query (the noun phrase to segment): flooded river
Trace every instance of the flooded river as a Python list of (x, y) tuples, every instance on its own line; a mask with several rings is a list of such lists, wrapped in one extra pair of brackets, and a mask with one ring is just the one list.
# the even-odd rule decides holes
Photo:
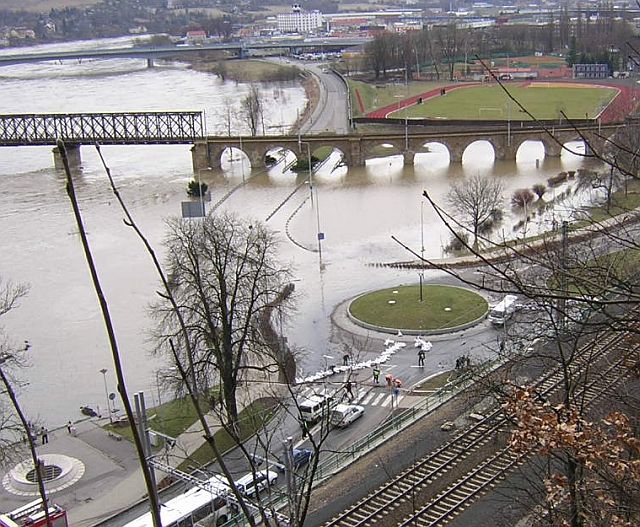
[[(299, 298), (297, 311), (284, 329), (290, 342), (306, 350), (303, 369), (314, 370), (332, 344), (329, 316), (336, 303), (367, 289), (417, 282), (417, 273), (374, 267), (372, 263), (412, 259), (390, 236), (395, 235), (419, 251), (422, 237), (428, 257), (439, 257), (450, 238), (420, 197), (424, 188), (441, 203), (451, 183), (478, 174), (494, 175), (504, 182), (506, 202), (514, 190), (544, 181), (552, 174), (582, 166), (584, 159), (568, 154), (556, 159), (544, 159), (540, 143), (524, 144), (516, 162), (495, 162), (489, 145), (478, 143), (468, 149), (461, 164), (449, 166), (447, 155), (436, 152), (418, 155), (414, 166), (403, 167), (400, 155), (369, 160), (365, 167), (337, 168), (330, 161), (313, 177), (317, 194), (311, 207), (308, 187), (303, 185), (267, 222), (281, 237), (280, 257), (294, 267)], [(106, 400), (101, 368), (107, 368), (108, 391), (115, 391), (113, 368), (105, 331), (64, 188), (64, 175), (54, 169), (49, 147), (0, 148), (0, 275), (6, 280), (30, 283), (30, 292), (17, 309), (2, 318), (8, 333), (15, 342), (30, 341), (30, 367), (20, 375), (28, 383), (20, 395), (29, 415), (54, 427), (78, 416), (81, 404), (104, 407)], [(16, 66), (0, 68), (0, 113), (177, 110), (205, 110), (208, 133), (222, 133), (226, 125), (223, 117), (228, 101), (235, 105), (249, 88), (171, 63), (147, 70), (144, 61), (116, 60)], [(98, 269), (114, 321), (130, 391), (147, 390), (155, 400), (157, 359), (149, 360), (147, 305), (153, 300), (158, 283), (149, 259), (135, 236), (124, 224), (94, 148), (82, 147), (82, 169), (76, 180), (76, 188)], [(193, 177), (189, 146), (119, 146), (102, 148), (122, 194), (142, 228), (156, 247), (160, 249), (166, 217), (179, 214), (187, 182)], [(211, 189), (213, 204), (238, 185), (242, 185), (220, 204), (220, 208), (265, 221), (304, 179), (288, 171), (252, 169), (236, 157), (223, 160), (223, 169), (201, 176)], [(272, 99), (265, 120), (268, 131), (291, 123), (305, 104), (304, 90), (294, 84), (263, 87), (263, 95)], [(503, 232), (511, 233), (519, 215), (507, 213)], [(316, 240), (318, 229), (325, 234), (320, 263)], [(247, 133), (238, 125), (234, 132)]]

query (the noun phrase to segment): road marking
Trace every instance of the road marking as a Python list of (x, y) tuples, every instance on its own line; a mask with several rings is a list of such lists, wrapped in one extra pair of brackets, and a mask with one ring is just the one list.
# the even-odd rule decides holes
[(366, 394), (366, 389), (360, 389), (354, 400), (354, 403), (358, 403)]
[(390, 395), (388, 395), (384, 401), (379, 405), (383, 407), (384, 407), (388, 406), (393, 396), (392, 394)]
[(371, 392), (362, 402), (363, 405), (367, 405), (373, 398), (376, 394), (375, 392)]

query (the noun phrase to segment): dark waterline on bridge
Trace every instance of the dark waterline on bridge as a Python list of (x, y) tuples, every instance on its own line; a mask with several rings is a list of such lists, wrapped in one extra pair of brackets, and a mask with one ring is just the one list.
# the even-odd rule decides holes
[[(282, 259), (294, 263), (300, 309), (286, 329), (290, 342), (307, 348), (306, 368), (313, 369), (320, 355), (331, 350), (330, 312), (339, 301), (370, 288), (417, 282), (417, 273), (370, 267), (370, 263), (410, 259), (389, 237), (396, 235), (417, 248), (423, 231), (428, 255), (438, 255), (447, 240), (443, 230), (435, 226), (433, 213), (424, 207), (425, 229), (420, 229), (421, 193), (424, 188), (441, 200), (451, 182), (479, 173), (499, 176), (506, 185), (505, 195), (561, 171), (580, 167), (584, 160), (565, 155), (562, 159), (542, 159), (537, 144), (523, 146), (518, 162), (494, 162), (490, 149), (471, 147), (460, 165), (450, 167), (438, 153), (418, 155), (415, 166), (403, 167), (399, 157), (370, 160), (366, 166), (330, 171), (329, 163), (315, 175), (321, 227), (327, 238), (323, 243), (323, 271), (319, 270), (318, 254), (309, 250), (316, 247), (317, 213), (307, 201), (293, 214), (309, 195), (305, 185), (269, 220), (269, 225), (280, 233)], [(19, 309), (2, 318), (10, 334), (18, 343), (27, 338), (32, 343), (31, 368), (23, 374), (30, 384), (23, 401), (31, 414), (54, 426), (76, 417), (80, 404), (106, 406), (99, 368), (106, 368), (110, 391), (115, 391), (106, 338), (73, 223), (61, 173), (53, 169), (48, 147), (0, 149), (0, 216), (3, 221), (0, 267), (3, 278), (31, 284), (31, 292)], [(151, 266), (138, 241), (124, 225), (93, 148), (83, 148), (83, 166), (76, 181), (90, 239), (111, 307), (131, 389), (156, 393), (152, 361), (148, 359), (146, 306), (153, 300), (157, 282)], [(210, 127), (216, 124), (212, 114), (225, 108), (219, 104), (225, 92), (237, 98), (237, 85), (223, 86), (210, 76), (182, 69), (139, 71), (86, 79), (80, 70), (70, 76), (31, 77), (31, 66), (7, 68), (14, 78), (0, 77), (0, 88), (6, 96), (0, 104), (0, 113), (20, 112), (138, 110), (145, 99), (151, 110), (169, 107), (179, 92), (181, 105), (205, 106)], [(163, 238), (163, 218), (178, 214), (188, 180), (192, 177), (190, 149), (184, 146), (105, 147), (103, 151), (124, 197), (156, 248)], [(213, 203), (246, 180), (220, 207), (263, 220), (305, 179), (294, 174), (254, 170), (236, 160), (224, 163), (225, 171), (210, 171), (201, 177), (212, 187)], [(274, 122), (282, 116), (281, 105), (290, 108), (302, 100), (300, 88), (272, 89)], [(512, 219), (505, 221), (505, 231), (512, 228)], [(127, 65), (113, 64), (114, 70), (121, 71)]]

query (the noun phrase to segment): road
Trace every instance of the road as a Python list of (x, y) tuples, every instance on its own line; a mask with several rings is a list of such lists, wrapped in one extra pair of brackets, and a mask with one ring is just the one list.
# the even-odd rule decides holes
[(329, 132), (340, 134), (349, 133), (350, 129), (349, 123), (350, 111), (348, 103), (347, 88), (341, 78), (330, 70), (327, 65), (297, 61), (288, 61), (310, 72), (319, 80), (320, 95), (318, 103), (311, 117), (299, 128), (302, 134)]

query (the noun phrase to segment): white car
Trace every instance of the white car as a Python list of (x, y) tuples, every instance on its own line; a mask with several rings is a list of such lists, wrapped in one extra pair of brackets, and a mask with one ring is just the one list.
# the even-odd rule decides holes
[(234, 482), (234, 483), (240, 494), (251, 497), (256, 495), (270, 486), (274, 485), (277, 481), (277, 473), (269, 470), (256, 471), (255, 476), (251, 472)]
[(331, 424), (337, 427), (342, 428), (346, 427), (354, 421), (361, 417), (364, 412), (364, 407), (358, 405), (346, 404), (339, 404), (331, 411), (330, 420)]

